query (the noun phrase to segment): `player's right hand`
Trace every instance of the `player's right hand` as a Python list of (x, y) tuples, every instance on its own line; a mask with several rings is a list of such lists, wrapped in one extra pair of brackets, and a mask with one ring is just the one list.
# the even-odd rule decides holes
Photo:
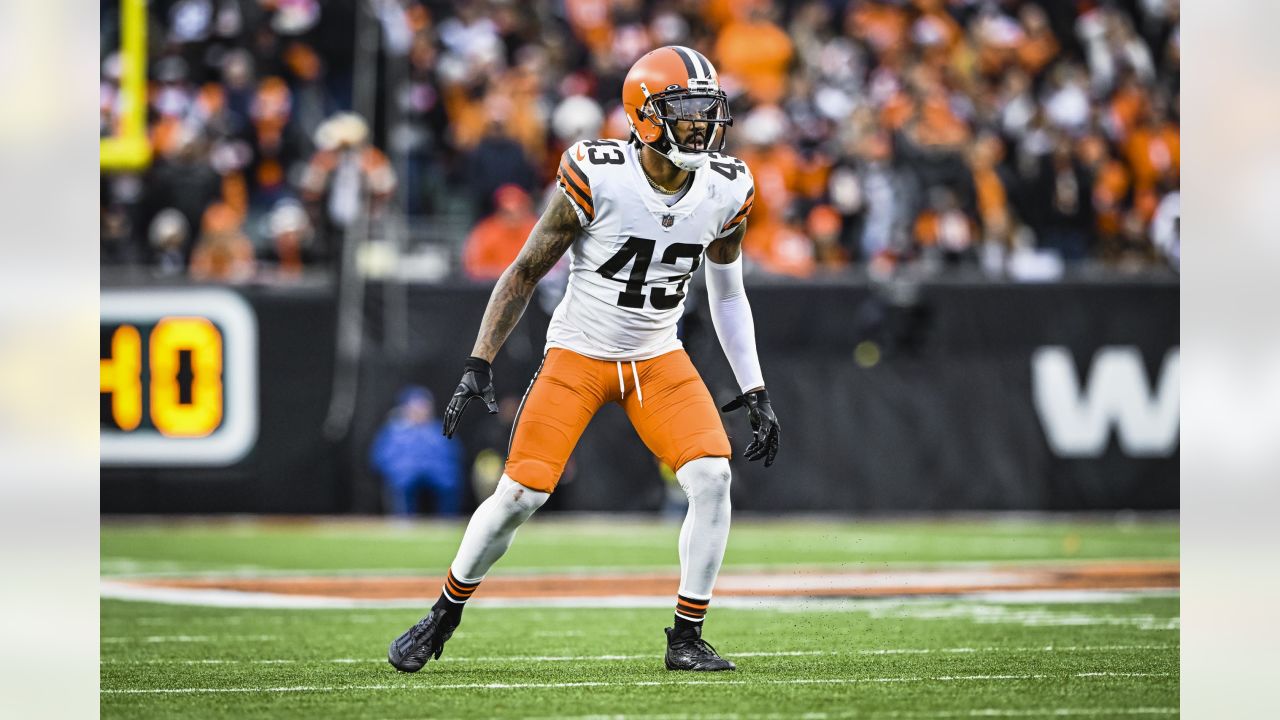
[(443, 435), (451, 438), (463, 413), (470, 402), (476, 398), (482, 399), (486, 405), (489, 414), (497, 414), (499, 410), (496, 400), (492, 377), (492, 368), (490, 362), (471, 355), (464, 364), (465, 369), (461, 379), (447, 406), (443, 420)]

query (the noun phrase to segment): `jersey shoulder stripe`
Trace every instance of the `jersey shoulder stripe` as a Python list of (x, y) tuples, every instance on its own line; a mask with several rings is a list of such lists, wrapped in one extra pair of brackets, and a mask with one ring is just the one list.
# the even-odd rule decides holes
[(574, 160), (572, 154), (572, 147), (563, 154), (556, 176), (557, 183), (570, 200), (581, 212), (589, 222), (593, 221), (595, 216), (595, 207), (588, 176)]
[(730, 232), (747, 219), (752, 207), (754, 198), (754, 185), (748, 189), (745, 199), (735, 214), (721, 229), (720, 235)]

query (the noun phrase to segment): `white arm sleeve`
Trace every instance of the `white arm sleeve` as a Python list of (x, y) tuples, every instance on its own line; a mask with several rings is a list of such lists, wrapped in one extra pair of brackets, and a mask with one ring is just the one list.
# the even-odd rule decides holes
[(742, 392), (765, 386), (757, 354), (752, 313), (745, 292), (742, 275), (742, 255), (729, 264), (706, 263), (706, 276), (711, 317), (720, 343)]

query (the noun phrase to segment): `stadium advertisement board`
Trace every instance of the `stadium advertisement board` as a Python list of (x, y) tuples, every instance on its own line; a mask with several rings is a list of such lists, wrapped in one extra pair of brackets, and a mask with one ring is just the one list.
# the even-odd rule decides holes
[(171, 290), (110, 290), (102, 292), (100, 334), (101, 463), (106, 466), (226, 466), (241, 460), (253, 447), (258, 433), (258, 390), (257, 325), (252, 307), (236, 293), (220, 289), (175, 289)]
[[(735, 459), (734, 506), (744, 512), (893, 512), (1008, 509), (1037, 510), (1177, 509), (1179, 501), (1178, 288), (1176, 282), (1109, 282), (1038, 285), (938, 283), (918, 286), (910, 294), (851, 282), (827, 285), (757, 284), (749, 287), (765, 376), (787, 440), (773, 469)], [(381, 484), (368, 468), (368, 445), (403, 384), (426, 384), (439, 399), (451, 393), (461, 358), (467, 357), (489, 288), (460, 283), (410, 287), (406, 353), (388, 351), (379, 288), (369, 291), (355, 414), (347, 438), (331, 444), (321, 434), (332, 381), (335, 306), (331, 293), (249, 289), (236, 291), (252, 308), (259, 330), (257, 405), (262, 433), (252, 452), (233, 466), (192, 468), (107, 463), (109, 400), (104, 394), (104, 478), (116, 491), (104, 495), (104, 512), (380, 512)], [(606, 407), (587, 430), (548, 509), (654, 511), (667, 495), (661, 472), (618, 408)], [(534, 302), (495, 362), (498, 394), (518, 401), (540, 359), (551, 304)], [(723, 403), (737, 393), (698, 290), (681, 327), (686, 346), (714, 397)], [(457, 437), (468, 463), (485, 451), (504, 453), (509, 429), (500, 417), (476, 412), (464, 418)], [(161, 317), (186, 312), (156, 303), (151, 315), (108, 316), (104, 291), (104, 323), (130, 321), (143, 333)], [(748, 429), (742, 418), (725, 417), (735, 450), (745, 447)], [(224, 354), (238, 342), (215, 317), (208, 316), (224, 333)], [(150, 432), (157, 442), (194, 441)], [(228, 365), (223, 383), (238, 382)]]

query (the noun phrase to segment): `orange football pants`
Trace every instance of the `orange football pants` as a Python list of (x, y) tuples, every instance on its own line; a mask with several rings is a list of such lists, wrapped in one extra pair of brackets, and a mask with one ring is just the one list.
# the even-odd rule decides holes
[(607, 402), (620, 403), (646, 447), (674, 471), (688, 462), (701, 457), (731, 457), (731, 447), (719, 414), (707, 388), (683, 348), (645, 361), (627, 362), (592, 359), (565, 349), (549, 349), (523, 400), (514, 425), (505, 470), (506, 474), (521, 485), (547, 493), (552, 493), (579, 438), (597, 411)]

